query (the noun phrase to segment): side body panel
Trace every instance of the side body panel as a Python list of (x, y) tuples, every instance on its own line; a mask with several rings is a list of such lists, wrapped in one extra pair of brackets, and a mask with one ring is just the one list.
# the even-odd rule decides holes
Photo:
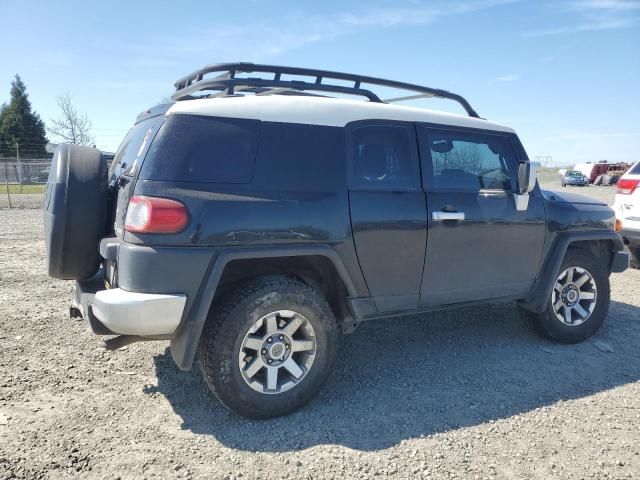
[(183, 202), (190, 212), (190, 222), (183, 232), (173, 235), (151, 235), (124, 233), (124, 241), (134, 244), (161, 246), (223, 247), (236, 246), (328, 244), (337, 252), (356, 288), (357, 295), (365, 297), (369, 294), (356, 258), (349, 218), (349, 206), (346, 188), (346, 163), (344, 151), (344, 134), (342, 128), (268, 122), (263, 122), (251, 182), (235, 184), (152, 180), (140, 177), (135, 185), (135, 194), (173, 198)]

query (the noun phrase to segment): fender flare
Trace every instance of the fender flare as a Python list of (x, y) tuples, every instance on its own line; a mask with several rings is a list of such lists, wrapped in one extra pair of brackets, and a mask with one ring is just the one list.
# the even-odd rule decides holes
[(256, 247), (234, 247), (220, 250), (218, 254), (213, 256), (199, 290), (189, 311), (172, 337), (170, 347), (172, 356), (177, 366), (182, 370), (190, 370), (196, 354), (197, 348), (204, 325), (220, 279), (227, 264), (234, 260), (302, 256), (321, 256), (327, 258), (333, 265), (347, 288), (349, 297), (358, 297), (358, 292), (342, 261), (333, 247), (325, 244), (316, 244), (312, 245), (291, 245)]
[[(522, 307), (533, 312), (540, 313), (544, 310), (547, 300), (551, 294), (555, 281), (560, 271), (561, 264), (570, 245), (575, 242), (604, 240), (612, 242), (613, 246), (611, 253), (620, 252), (625, 248), (621, 236), (613, 231), (586, 231), (584, 232), (566, 232), (558, 233), (541, 267), (537, 278), (532, 288), (530, 296), (524, 301), (520, 303)], [(611, 271), (613, 261), (606, 267)]]

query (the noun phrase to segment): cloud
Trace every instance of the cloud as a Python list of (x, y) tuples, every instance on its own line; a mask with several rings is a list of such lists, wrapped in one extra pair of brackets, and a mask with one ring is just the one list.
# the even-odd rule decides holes
[(338, 22), (345, 26), (370, 27), (393, 27), (401, 25), (421, 25), (430, 23), (437, 18), (445, 16), (465, 14), (498, 6), (515, 3), (520, 0), (482, 0), (475, 1), (451, 2), (438, 7), (432, 3), (427, 6), (421, 3), (403, 8), (396, 7), (376, 8), (366, 12), (356, 14), (352, 13), (342, 14), (337, 17)]
[(606, 10), (624, 11), (635, 10), (640, 10), (640, 1), (636, 0), (577, 0), (569, 2), (569, 6), (577, 10), (587, 9), (588, 10), (595, 10), (599, 9)]
[(519, 74), (511, 73), (512, 74), (508, 74), (496, 77), (495, 80), (501, 82), (512, 82), (517, 80), (521, 77), (520, 76)]
[(640, 11), (640, 0), (574, 0), (562, 5), (565, 12), (574, 17), (570, 24), (547, 29), (535, 30), (522, 34), (526, 37), (536, 37), (562, 35), (592, 31), (615, 30), (629, 28), (637, 24), (640, 16), (632, 14), (636, 11)]
[(549, 63), (554, 62), (562, 57), (565, 53), (569, 51), (572, 47), (571, 45), (561, 45), (560, 47), (540, 59), (540, 63)]
[(526, 37), (537, 37), (559, 35), (591, 31), (610, 30), (616, 30), (632, 27), (636, 22), (636, 18), (620, 18), (618, 19), (599, 19), (579, 24), (543, 30), (528, 32), (523, 35)]
[[(516, 3), (520, 0), (463, 0), (459, 1), (421, 2), (406, 3), (405, 6), (371, 7), (325, 15), (311, 15), (305, 12), (289, 12), (284, 14), (277, 26), (259, 19), (250, 20), (241, 24), (211, 23), (199, 28), (183, 28), (175, 32), (166, 32), (161, 36), (126, 46), (129, 50), (133, 49), (139, 65), (170, 64), (177, 58), (183, 63), (185, 55), (211, 58), (227, 56), (231, 50), (237, 58), (260, 58), (276, 56), (284, 52), (300, 48), (307, 45), (375, 29), (426, 25), (440, 18), (463, 15), (499, 6)], [(149, 56), (149, 51), (162, 53), (162, 57)]]

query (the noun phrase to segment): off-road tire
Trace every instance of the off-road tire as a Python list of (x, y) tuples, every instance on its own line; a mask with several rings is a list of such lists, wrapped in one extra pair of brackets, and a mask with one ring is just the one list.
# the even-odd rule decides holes
[(609, 276), (605, 266), (601, 260), (588, 250), (580, 248), (570, 248), (567, 252), (559, 270), (560, 273), (571, 267), (581, 267), (591, 274), (597, 289), (597, 298), (594, 310), (584, 323), (574, 326), (564, 324), (557, 318), (553, 309), (551, 297), (548, 301), (545, 309), (541, 314), (521, 309), (522, 312), (540, 334), (547, 338), (560, 343), (571, 344), (583, 341), (595, 334), (602, 325), (608, 312), (610, 300), (610, 289)]
[(628, 247), (630, 254), (630, 266), (633, 268), (640, 268), (640, 247)]
[[(265, 419), (287, 414), (303, 406), (315, 396), (326, 381), (334, 366), (339, 340), (338, 330), (332, 310), (322, 295), (312, 288), (297, 280), (284, 277), (260, 277), (243, 284), (230, 293), (212, 308), (199, 343), (198, 360), (203, 378), (207, 386), (223, 405), (241, 416), (254, 419)], [(291, 310), (301, 313), (311, 324), (315, 332), (316, 341), (315, 360), (303, 379), (293, 389), (277, 394), (266, 394), (255, 391), (243, 380), (238, 361), (244, 335), (252, 324), (265, 315), (278, 310)]]
[(70, 280), (80, 280), (89, 278), (97, 272), (100, 266), (99, 243), (107, 229), (107, 165), (100, 151), (94, 148), (78, 145), (60, 144), (55, 151), (50, 170), (43, 204), (44, 218), (44, 234), (47, 251), (48, 274), (55, 278)]

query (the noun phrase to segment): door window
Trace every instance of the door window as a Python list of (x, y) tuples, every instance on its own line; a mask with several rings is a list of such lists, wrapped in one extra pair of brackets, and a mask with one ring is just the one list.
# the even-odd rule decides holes
[(495, 135), (434, 129), (429, 131), (426, 140), (432, 164), (432, 186), (439, 189), (492, 190), (509, 190), (513, 187), (512, 182), (511, 166), (516, 164), (515, 155), (508, 138)]
[(374, 189), (415, 190), (418, 186), (418, 168), (413, 129), (403, 125), (367, 125), (358, 127), (352, 130), (350, 140), (353, 180), (354, 186)]

